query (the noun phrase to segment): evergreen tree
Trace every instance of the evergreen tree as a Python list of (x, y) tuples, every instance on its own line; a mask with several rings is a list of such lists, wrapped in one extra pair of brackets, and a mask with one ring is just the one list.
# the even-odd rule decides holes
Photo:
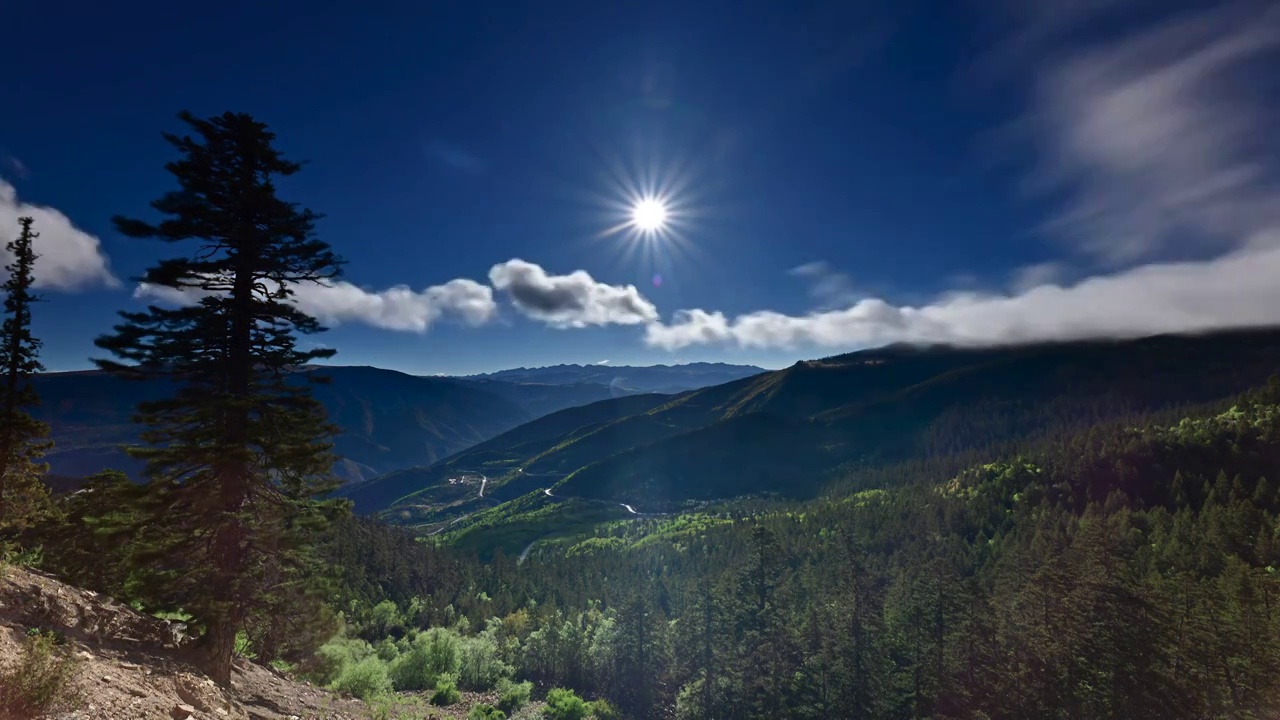
[(27, 525), (42, 504), (47, 493), (42, 478), (48, 467), (39, 461), (51, 444), (41, 439), (48, 436), (49, 428), (31, 416), (27, 408), (38, 404), (38, 397), (31, 383), (32, 375), (43, 370), (38, 355), (41, 342), (31, 334), (31, 304), (40, 300), (32, 291), (34, 283), (33, 268), (36, 257), (32, 243), (39, 234), (32, 231), (33, 218), (21, 217), (21, 233), (6, 246), (13, 259), (8, 267), (9, 277), (2, 287), (6, 294), (4, 305), (5, 318), (0, 329), (0, 370), (5, 374), (0, 386), (0, 411), (3, 415), (3, 427), (0, 431), (0, 531), (20, 529)]
[(306, 385), (308, 362), (333, 355), (333, 350), (299, 350), (296, 336), (324, 330), (291, 300), (298, 284), (324, 282), (339, 273), (339, 259), (313, 233), (318, 215), (277, 198), (275, 178), (293, 175), (301, 166), (286, 159), (271, 145), (275, 135), (249, 115), (229, 113), (203, 120), (184, 112), (179, 116), (197, 136), (164, 136), (182, 155), (166, 166), (180, 186), (151, 204), (165, 218), (156, 224), (120, 217), (113, 219), (118, 230), (127, 236), (196, 244), (189, 254), (161, 261), (145, 273), (144, 283), (180, 293), (191, 301), (174, 308), (151, 306), (144, 312), (123, 312), (114, 333), (96, 341), (117, 360), (97, 360), (100, 367), (126, 376), (173, 382), (174, 396), (139, 405), (137, 420), (148, 427), (136, 455), (144, 459), (155, 496), (150, 522), (170, 529), (160, 543), (174, 572), (166, 576), (165, 596), (191, 613), (202, 630), (198, 659), (216, 682), (228, 684), (237, 631), (272, 597), (298, 580), (300, 569), (283, 573), (281, 565), (322, 512), (315, 498), (332, 488), (331, 428)]

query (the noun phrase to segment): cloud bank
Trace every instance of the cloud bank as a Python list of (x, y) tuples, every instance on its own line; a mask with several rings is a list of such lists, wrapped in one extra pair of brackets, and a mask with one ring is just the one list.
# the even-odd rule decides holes
[(29, 204), (18, 200), (15, 187), (0, 179), (0, 265), (8, 264), (12, 259), (3, 246), (19, 232), (18, 218), (30, 216), (34, 219), (33, 230), (41, 235), (34, 241), (34, 249), (38, 256), (34, 271), (36, 288), (66, 291), (80, 290), (98, 286), (115, 287), (120, 283), (109, 270), (107, 259), (101, 248), (98, 238), (75, 227), (66, 216), (54, 208)]
[[(441, 318), (451, 318), (473, 326), (485, 324), (497, 315), (497, 307), (490, 287), (468, 279), (457, 279), (416, 292), (406, 286), (396, 286), (380, 291), (371, 291), (344, 281), (298, 284), (293, 287), (294, 301), (300, 309), (328, 324), (357, 322), (382, 329), (425, 333)], [(200, 293), (141, 283), (133, 296), (173, 305), (195, 302)]]

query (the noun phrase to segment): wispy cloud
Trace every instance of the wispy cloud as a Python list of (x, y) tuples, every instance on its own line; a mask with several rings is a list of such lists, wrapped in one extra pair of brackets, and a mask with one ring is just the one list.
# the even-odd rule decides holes
[[(1280, 181), (1275, 165), (1280, 143), (1264, 101), (1267, 78), (1262, 63), (1274, 59), (1280, 46), (1280, 11), (1267, 3), (1243, 1), (1209, 10), (1167, 15), (1136, 26), (1130, 33), (1081, 44), (1080, 26), (1134, 3), (1048, 0), (1042, 3), (1011, 2), (1025, 17), (1017, 51), (1035, 72), (1031, 107), (1023, 123), (1042, 155), (1030, 187), (1058, 198), (1061, 209), (1044, 226), (1095, 271), (1071, 272), (1081, 280), (1066, 284), (1067, 263), (1049, 261), (1016, 271), (1008, 293), (947, 292), (931, 303), (896, 306), (874, 297), (796, 317), (766, 310), (732, 317), (701, 309), (680, 310), (669, 323), (650, 323), (644, 337), (649, 345), (671, 349), (710, 343), (729, 343), (747, 347), (856, 347), (898, 341), (986, 344), (1094, 337), (1122, 337), (1280, 324)], [(827, 269), (814, 264), (798, 274), (814, 274)]]
[(853, 282), (848, 274), (835, 270), (827, 261), (814, 261), (792, 268), (788, 273), (792, 275), (803, 278), (810, 282), (809, 295), (818, 305), (818, 309), (828, 309), (846, 306), (862, 297), (857, 291)]
[(18, 199), (15, 187), (0, 179), (0, 266), (11, 261), (4, 247), (5, 243), (19, 232), (18, 218), (29, 216), (33, 218), (33, 230), (40, 234), (33, 244), (38, 257), (34, 269), (35, 287), (64, 291), (73, 291), (98, 286), (114, 287), (120, 283), (109, 270), (107, 257), (103, 252), (98, 238), (77, 228), (66, 215), (52, 207), (30, 204)]
[(481, 175), (487, 172), (489, 166), (486, 161), (454, 144), (443, 141), (435, 141), (427, 145), (427, 154), (438, 162), (454, 170), (470, 175)]
[[(1026, 121), (1046, 151), (1033, 181), (1034, 188), (1060, 196), (1064, 202), (1062, 212), (1050, 219), (1045, 228), (1090, 255), (1115, 266), (1148, 259), (1234, 249), (1253, 233), (1280, 223), (1280, 186), (1274, 167), (1268, 165), (1277, 148), (1273, 114), (1265, 107), (1266, 85), (1280, 46), (1280, 11), (1268, 3), (1232, 2), (1212, 10), (1169, 15), (1117, 40), (1051, 52), (1039, 64), (1033, 107)], [(1089, 16), (1078, 12), (1057, 22), (1085, 23)]]
[(30, 176), (29, 170), (23, 161), (15, 156), (6, 155), (0, 163), (0, 167), (7, 173), (11, 174), (11, 176), (20, 179), (25, 179)]

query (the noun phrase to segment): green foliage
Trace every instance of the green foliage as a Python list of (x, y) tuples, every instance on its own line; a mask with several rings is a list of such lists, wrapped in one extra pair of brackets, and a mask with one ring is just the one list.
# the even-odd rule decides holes
[(391, 691), (392, 684), (389, 678), (386, 663), (375, 655), (366, 657), (356, 662), (344, 665), (329, 687), (334, 690), (367, 700)]
[(571, 690), (560, 688), (554, 688), (548, 691), (546, 698), (546, 705), (542, 716), (548, 720), (582, 720), (587, 717), (589, 710), (588, 703)]
[(464, 689), (483, 692), (494, 688), (497, 683), (511, 675), (513, 669), (501, 660), (497, 643), (492, 632), (486, 631), (476, 635), (462, 639), (458, 656), (458, 684)]
[(391, 678), (396, 689), (404, 691), (424, 691), (434, 687), (441, 676), (458, 673), (459, 669), (462, 642), (455, 632), (444, 628), (432, 628), (413, 637), (407, 649), (398, 656), (391, 665)]
[(160, 261), (142, 277), (151, 286), (193, 294), (200, 300), (174, 308), (151, 306), (144, 312), (124, 312), (113, 333), (96, 341), (116, 359), (96, 361), (102, 368), (119, 375), (173, 383), (172, 396), (139, 404), (137, 421), (146, 426), (143, 446), (130, 451), (146, 462), (150, 485), (146, 524), (158, 530), (148, 550), (172, 570), (155, 581), (155, 592), (169, 605), (189, 610), (202, 630), (199, 658), (212, 678), (225, 686), (229, 681), (236, 634), (257, 620), (260, 633), (276, 619), (311, 615), (321, 604), (322, 591), (308, 581), (323, 577), (307, 550), (317, 529), (341, 507), (315, 500), (332, 490), (331, 426), (307, 386), (287, 381), (298, 369), (334, 353), (326, 349), (300, 350), (296, 336), (324, 330), (290, 300), (298, 286), (325, 281), (337, 275), (340, 261), (313, 233), (317, 215), (276, 197), (276, 179), (294, 175), (302, 166), (281, 157), (266, 126), (247, 115), (229, 113), (203, 120), (184, 112), (179, 116), (197, 136), (165, 136), (181, 155), (166, 166), (179, 186), (151, 204), (165, 218), (157, 224), (117, 216), (114, 224), (123, 235), (175, 243), (195, 242), (192, 254)]
[(80, 671), (78, 664), (63, 648), (59, 648), (54, 637), (44, 633), (34, 633), (24, 639), (20, 655), (8, 669), (0, 670), (0, 720), (30, 720), (73, 711), (82, 704), (82, 698), (74, 686)]
[(39, 461), (51, 446), (45, 439), (49, 432), (48, 426), (32, 417), (29, 409), (40, 401), (31, 381), (32, 376), (44, 369), (37, 357), (42, 343), (31, 334), (31, 305), (40, 299), (32, 292), (35, 279), (33, 269), (36, 258), (32, 243), (39, 234), (32, 231), (33, 218), (23, 217), (19, 219), (21, 232), (5, 246), (13, 261), (6, 268), (10, 276), (0, 288), (5, 292), (4, 320), (0, 327), (0, 540), (28, 529), (48, 512), (48, 490), (43, 481), (48, 466)]
[(497, 707), (508, 715), (514, 713), (528, 704), (532, 696), (533, 686), (531, 682), (514, 682), (508, 679), (504, 679), (498, 682), (497, 689), (499, 697)]
[(470, 709), (468, 716), (468, 720), (506, 720), (507, 715), (500, 709), (491, 705), (482, 703), (474, 706)]
[(437, 680), (435, 688), (430, 697), (430, 703), (439, 706), (448, 706), (458, 703), (461, 699), (461, 695), (457, 687), (456, 677), (451, 674), (442, 674)]
[(589, 703), (589, 714), (597, 720), (621, 720), (621, 713), (607, 700), (603, 698), (599, 698)]

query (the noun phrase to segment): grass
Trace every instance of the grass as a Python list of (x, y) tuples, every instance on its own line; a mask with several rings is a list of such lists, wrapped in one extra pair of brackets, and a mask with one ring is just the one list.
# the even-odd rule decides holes
[(74, 685), (79, 673), (79, 663), (61, 647), (53, 635), (37, 632), (26, 637), (16, 664), (0, 673), (0, 720), (32, 720), (72, 711), (81, 705), (81, 697)]

